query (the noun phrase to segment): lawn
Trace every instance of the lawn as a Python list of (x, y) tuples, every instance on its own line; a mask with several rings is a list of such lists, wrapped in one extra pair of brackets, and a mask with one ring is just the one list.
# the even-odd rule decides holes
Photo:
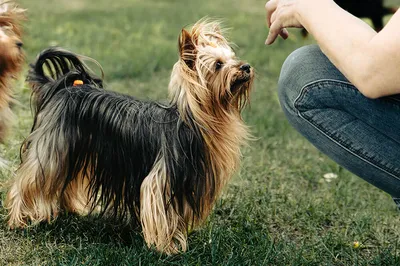
[[(170, 72), (177, 57), (177, 38), (182, 28), (205, 16), (222, 19), (230, 31), (230, 38), (237, 46), (237, 55), (250, 63), (258, 71), (250, 107), (245, 110), (244, 118), (256, 138), (243, 151), (243, 161), (240, 169), (222, 195), (205, 225), (189, 235), (189, 252), (172, 256), (161, 255), (147, 248), (140, 233), (125, 230), (95, 217), (62, 216), (52, 223), (21, 230), (10, 231), (6, 225), (6, 211), (0, 208), (0, 265), (400, 265), (400, 214), (389, 196), (339, 166), (318, 151), (294, 130), (287, 122), (277, 100), (276, 87), (281, 65), (289, 53), (299, 47), (313, 42), (313, 38), (303, 39), (299, 30), (291, 30), (291, 37), (286, 41), (280, 40), (270, 48), (263, 45), (268, 32), (265, 26), (264, 0), (145, 0), (19, 0), (20, 5), (28, 9), (29, 20), (25, 23), (25, 47), (28, 64), (45, 47), (57, 45), (97, 59), (103, 67), (108, 88), (144, 99), (163, 99), (167, 97), (167, 88)], [(17, 119), (7, 143), (0, 146), (0, 154), (10, 161), (10, 168), (0, 172), (0, 198), (5, 199), (7, 181), (11, 179), (19, 161), (19, 147), (31, 128), (32, 116), (29, 102), (30, 92), (24, 81), (26, 70), (16, 83), (16, 99), (20, 102), (14, 106)], [(328, 183), (323, 176), (328, 173), (336, 174), (337, 178)], [(352, 245), (356, 240), (361, 244), (357, 249)]]

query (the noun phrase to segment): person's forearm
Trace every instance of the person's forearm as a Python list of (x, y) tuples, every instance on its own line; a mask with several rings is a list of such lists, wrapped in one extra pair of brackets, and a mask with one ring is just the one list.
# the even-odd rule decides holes
[(374, 97), (366, 86), (368, 83), (371, 60), (370, 42), (376, 34), (373, 29), (361, 20), (344, 11), (331, 0), (304, 0), (299, 2), (297, 9), (298, 11), (298, 19), (301, 23), (316, 39), (321, 49), (338, 69), (364, 94), (371, 97)]

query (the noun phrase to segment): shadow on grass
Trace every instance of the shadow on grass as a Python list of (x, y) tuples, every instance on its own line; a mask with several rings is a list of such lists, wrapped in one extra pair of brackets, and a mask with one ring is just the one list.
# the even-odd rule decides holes
[[(330, 233), (325, 229), (320, 234), (310, 238), (300, 230), (297, 235), (285, 229), (284, 223), (293, 223), (293, 221), (276, 221), (276, 231), (271, 230), (272, 217), (267, 221), (261, 218), (266, 215), (258, 215), (258, 210), (245, 204), (237, 204), (231, 199), (219, 201), (209, 219), (203, 226), (189, 235), (189, 250), (185, 253), (170, 256), (162, 255), (147, 247), (138, 229), (125, 226), (97, 216), (79, 216), (71, 214), (63, 214), (50, 224), (45, 223), (19, 230), (8, 230), (6, 224), (6, 213), (5, 209), (0, 209), (0, 246), (7, 247), (6, 251), (0, 251), (0, 259), (6, 259), (5, 264), (42, 265), (223, 265), (321, 265), (321, 261), (328, 262), (334, 265), (399, 265), (400, 259), (398, 255), (399, 250), (397, 246), (378, 249), (374, 247), (366, 247), (358, 249), (354, 249), (343, 239), (334, 233)], [(316, 222), (310, 217), (311, 222)]]
[[(170, 256), (162, 255), (147, 247), (138, 229), (133, 228), (114, 223), (112, 221), (94, 216), (79, 216), (71, 214), (63, 214), (50, 224), (45, 223), (18, 230), (9, 230), (6, 225), (6, 211), (1, 208), (0, 236), (1, 244), (8, 247), (9, 251), (0, 251), (0, 259), (7, 258), (6, 264), (43, 265), (140, 265), (208, 265), (212, 264), (223, 265), (245, 265), (251, 262), (260, 265), (270, 259), (276, 260), (275, 244), (257, 223), (253, 223), (245, 217), (234, 219), (229, 208), (224, 210), (220, 205), (211, 219), (216, 222), (208, 222), (201, 228), (191, 233), (188, 240), (190, 249), (185, 253)], [(19, 256), (11, 256), (13, 251)]]
[(26, 237), (38, 240), (39, 242), (46, 241), (57, 243), (66, 243), (74, 245), (82, 243), (82, 238), (86, 242), (108, 244), (117, 244), (121, 246), (134, 246), (141, 247), (145, 244), (138, 228), (122, 224), (106, 218), (98, 217), (98, 215), (82, 216), (70, 213), (62, 213), (53, 221), (51, 223), (43, 222), (37, 225), (32, 225), (22, 229), (17, 229), (9, 231), (7, 225), (7, 216), (6, 211), (3, 206), (0, 212), (1, 221), (0, 230), (9, 232), (9, 234), (14, 234), (20, 237)]

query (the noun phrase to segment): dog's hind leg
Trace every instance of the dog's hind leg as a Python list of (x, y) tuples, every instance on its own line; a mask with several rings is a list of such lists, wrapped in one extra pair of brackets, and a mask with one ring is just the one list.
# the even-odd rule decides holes
[(50, 221), (58, 216), (60, 205), (60, 196), (65, 180), (65, 149), (61, 148), (62, 140), (53, 138), (45, 134), (43, 130), (38, 130), (32, 133), (22, 150), (25, 151), (22, 162), (17, 172), (6, 198), (5, 206), (9, 212), (9, 218), (8, 225), (12, 228), (26, 226), (29, 219), (34, 223), (38, 223), (42, 221)]
[(63, 193), (61, 201), (61, 208), (68, 212), (76, 213), (80, 215), (85, 215), (89, 214), (90, 210), (91, 210), (92, 204), (89, 198), (89, 181), (87, 177), (81, 173), (69, 183)]
[(23, 227), (27, 225), (27, 220), (31, 220), (34, 224), (43, 221), (49, 221), (57, 216), (59, 210), (57, 196), (51, 194), (51, 186), (48, 182), (41, 186), (38, 182), (37, 178), (40, 173), (39, 163), (35, 160), (29, 157), (21, 166), (17, 173), (17, 175), (7, 195), (5, 204), (9, 212), (9, 219), (8, 223), (11, 228), (19, 227)]

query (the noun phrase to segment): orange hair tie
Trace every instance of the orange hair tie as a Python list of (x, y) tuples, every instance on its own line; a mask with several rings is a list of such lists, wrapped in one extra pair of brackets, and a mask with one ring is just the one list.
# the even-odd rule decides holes
[(73, 84), (73, 86), (79, 86), (84, 84), (85, 83), (81, 80), (75, 80)]

